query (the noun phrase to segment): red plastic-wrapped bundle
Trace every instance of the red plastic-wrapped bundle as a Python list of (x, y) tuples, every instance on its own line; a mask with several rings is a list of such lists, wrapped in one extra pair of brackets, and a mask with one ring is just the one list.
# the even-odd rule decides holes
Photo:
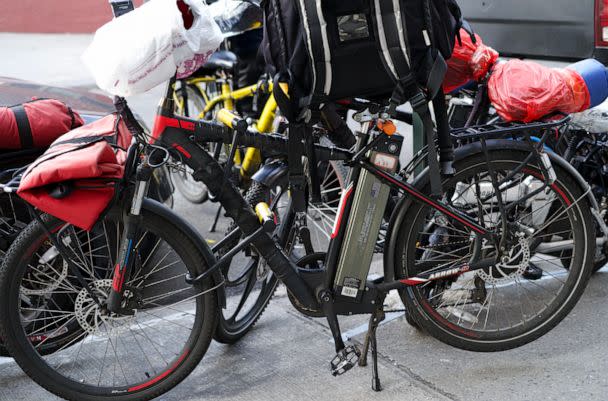
[(559, 69), (552, 69), (530, 61), (510, 60), (511, 61), (496, 64), (488, 82), (488, 95), (498, 114), (506, 121), (515, 121), (530, 122), (557, 111), (568, 113), (580, 112), (588, 108), (591, 102), (589, 90), (582, 76), (575, 71), (567, 68)]
[(484, 77), (497, 60), (499, 56), (498, 52), (488, 46), (484, 45), (480, 37), (475, 34), (475, 44), (469, 33), (461, 28), (460, 35), (461, 41), (456, 41), (455, 47), (452, 55), (448, 62), (448, 70), (443, 85), (444, 93), (450, 93), (459, 88), (465, 85), (472, 80), (476, 81)]

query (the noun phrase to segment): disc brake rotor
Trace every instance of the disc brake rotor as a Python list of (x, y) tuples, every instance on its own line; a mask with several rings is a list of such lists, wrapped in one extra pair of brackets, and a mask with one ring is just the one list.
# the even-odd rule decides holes
[[(75, 314), (77, 321), (82, 328), (84, 330), (90, 334), (96, 333), (101, 324), (106, 324), (110, 325), (114, 322), (122, 323), (127, 319), (131, 319), (133, 316), (111, 316), (102, 313), (100, 306), (92, 298), (85, 287), (79, 293), (76, 299), (74, 307)], [(112, 287), (112, 279), (95, 280), (90, 285), (91, 290), (96, 293), (102, 302), (107, 298)]]
[(530, 262), (531, 254), (528, 241), (524, 235), (518, 235), (518, 240), (516, 245), (509, 251), (508, 255), (503, 256), (500, 262), (490, 268), (477, 270), (476, 275), (485, 282), (492, 285), (507, 283), (523, 275)]

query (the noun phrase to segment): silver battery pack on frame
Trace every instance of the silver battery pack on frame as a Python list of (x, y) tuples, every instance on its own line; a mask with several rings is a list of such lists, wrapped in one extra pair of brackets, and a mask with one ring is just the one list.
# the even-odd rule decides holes
[[(376, 243), (390, 193), (390, 188), (368, 170), (362, 170), (355, 191), (350, 216), (344, 238), (338, 264), (335, 283), (335, 296), (341, 300), (356, 302), (360, 301), (365, 287)], [(399, 155), (403, 138), (395, 134), (376, 147), (370, 156), (370, 161), (378, 167), (393, 174), (397, 169)]]

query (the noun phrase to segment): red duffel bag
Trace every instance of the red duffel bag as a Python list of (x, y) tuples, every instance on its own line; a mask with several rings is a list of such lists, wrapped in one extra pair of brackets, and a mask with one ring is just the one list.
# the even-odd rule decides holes
[(30, 165), (22, 177), (18, 193), (24, 200), (41, 210), (83, 229), (90, 230), (114, 197), (117, 182), (123, 177), (127, 149), (131, 142), (132, 137), (125, 124), (115, 113), (92, 123), (73, 130), (57, 139), (40, 158)]
[(9, 107), (0, 107), (0, 149), (11, 150), (20, 149), (45, 148), (60, 136), (75, 128), (82, 126), (84, 123), (81, 117), (63, 102), (53, 99), (36, 99), (29, 102)]

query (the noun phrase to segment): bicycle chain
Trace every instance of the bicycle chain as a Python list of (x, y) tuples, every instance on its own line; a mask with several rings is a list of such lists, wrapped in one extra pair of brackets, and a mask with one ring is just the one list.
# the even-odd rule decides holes
[(432, 249), (444, 246), (456, 245), (469, 244), (470, 244), (470, 241), (458, 241), (454, 242), (444, 243), (436, 245), (421, 246), (417, 246), (418, 249)]

